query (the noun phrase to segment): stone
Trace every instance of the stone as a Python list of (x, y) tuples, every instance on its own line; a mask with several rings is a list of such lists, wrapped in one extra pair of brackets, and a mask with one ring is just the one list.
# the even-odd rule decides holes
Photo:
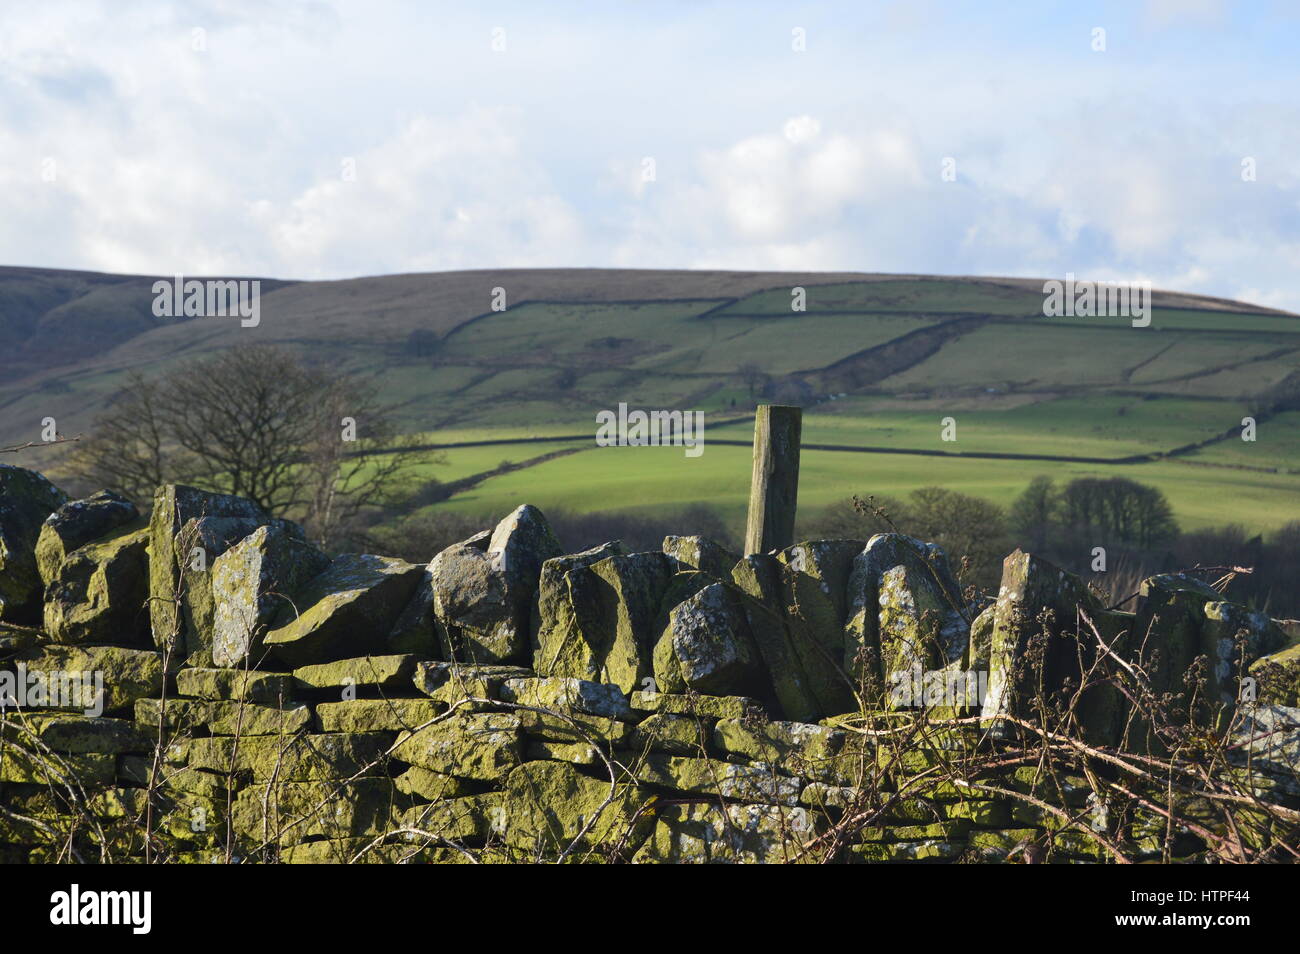
[(878, 828), (865, 829), (856, 836), (863, 842), (886, 842), (915, 841), (929, 839), (955, 839), (962, 838), (969, 832), (970, 823), (959, 819), (958, 821), (943, 821), (922, 825), (894, 825)]
[(504, 804), (509, 809), (497, 831), (508, 845), (539, 859), (553, 859), (563, 852), (612, 851), (633, 838), (632, 831), (643, 797), (637, 786), (594, 779), (580, 774), (570, 764), (560, 761), (537, 761), (523, 764), (513, 770), (506, 780)]
[[(1139, 598), (1131, 631), (1122, 645), (1121, 655), (1146, 669), (1154, 693), (1170, 696), (1170, 710), (1176, 717), (1185, 719), (1193, 715), (1203, 723), (1209, 714), (1208, 705), (1200, 707), (1196, 713), (1188, 713), (1188, 703), (1192, 698), (1185, 678), (1197, 657), (1206, 656), (1203, 671), (1204, 689), (1211, 690), (1217, 650), (1213, 639), (1205, 631), (1205, 605), (1220, 601), (1220, 594), (1202, 581), (1183, 574), (1159, 574), (1143, 581), (1139, 589)], [(1164, 753), (1164, 745), (1146, 719), (1139, 715), (1134, 718), (1127, 744), (1138, 752), (1158, 755)]]
[(658, 552), (610, 556), (588, 565), (574, 567), (565, 574), (566, 608), (540, 632), (536, 663), (538, 674), (570, 677), (616, 684), (625, 693), (637, 688), (651, 675), (653, 645), (658, 633), (654, 629), (670, 578), (669, 559)]
[(48, 707), (82, 710), (97, 710), (93, 714), (109, 714), (131, 709), (137, 699), (155, 697), (161, 693), (163, 684), (162, 655), (156, 652), (109, 646), (71, 646), (47, 645), (20, 652), (14, 661), (23, 664), (29, 680), (35, 673), (42, 673), (48, 686), (52, 676), (77, 676), (88, 690), (89, 698), (69, 699), (65, 705), (50, 703)]
[(840, 813), (851, 808), (860, 808), (866, 804), (863, 790), (853, 786), (837, 785), (814, 781), (805, 785), (800, 794), (800, 804), (824, 812)]
[(293, 697), (294, 681), (290, 674), (224, 669), (191, 667), (180, 670), (176, 675), (177, 691), (182, 696), (212, 700), (232, 700), (268, 704), (282, 704)]
[(773, 766), (766, 764), (742, 765), (718, 760), (650, 753), (636, 765), (636, 777), (646, 784), (680, 792), (714, 796), (745, 802), (796, 805), (802, 784), (799, 779), (779, 773)]
[(477, 783), (459, 778), (453, 775), (444, 775), (440, 772), (430, 772), (428, 768), (412, 766), (393, 780), (393, 786), (400, 793), (431, 802), (436, 802), (443, 798), (458, 798), (476, 793)]
[(207, 728), (215, 736), (245, 736), (292, 735), (309, 730), (312, 723), (312, 711), (306, 704), (283, 709), (246, 703), (228, 702), (207, 702), (208, 712)]
[(39, 473), (0, 463), (0, 620), (21, 623), (38, 623), (41, 612), (42, 584), (35, 551), (44, 521), (67, 501), (67, 496)]
[(497, 792), (486, 793), (441, 799), (428, 804), (418, 804), (400, 813), (396, 827), (405, 831), (404, 836), (408, 844), (421, 844), (432, 838), (444, 841), (459, 842), (469, 839), (499, 838), (499, 833), (508, 822), (509, 816), (503, 805), (502, 793)]
[(62, 789), (78, 786), (106, 785), (115, 778), (116, 756), (105, 753), (55, 755), (35, 752), (17, 745), (8, 745), (4, 757), (0, 762), (0, 783), (52, 786)]
[[(175, 847), (220, 849), (219, 832), (224, 834), (226, 807), (223, 797), (169, 790), (156, 793), (152, 821), (156, 849), (158, 859), (174, 863), (176, 854)], [(118, 850), (134, 854), (144, 851), (140, 835), (146, 815), (149, 800), (145, 791), (137, 788), (112, 788), (95, 793), (87, 808), (96, 815), (111, 837), (115, 835), (126, 844), (120, 845)]]
[(386, 648), (386, 637), (396, 619), (411, 597), (421, 575), (420, 568), (396, 559), (370, 555), (345, 554), (335, 558), (326, 570), (307, 583), (296, 598), (297, 614), (291, 609), (281, 609), (272, 629), (265, 635), (264, 644), (269, 654), (291, 666), (296, 667), (354, 657), (366, 653), (383, 653)]
[(64, 560), (74, 551), (115, 531), (136, 523), (140, 515), (135, 505), (125, 498), (108, 490), (102, 490), (89, 497), (65, 503), (47, 517), (42, 523), (35, 547), (35, 557), (42, 582), (47, 586), (55, 579)]
[(545, 709), (553, 709), (613, 719), (632, 720), (631, 708), (618, 686), (565, 677), (545, 677), (541, 678), (519, 678), (506, 680), (500, 691), (501, 700), (519, 705)]
[(433, 772), (418, 766), (412, 766), (394, 779), (394, 785), (398, 792), (430, 801), (457, 798), (474, 793), (475, 783), (449, 775)]
[(845, 665), (852, 677), (872, 695), (879, 678), (882, 703), (888, 705), (890, 688), (902, 673), (909, 676), (918, 665), (923, 672), (938, 669), (964, 659), (969, 639), (964, 598), (941, 548), (895, 532), (873, 536), (855, 560), (847, 588), (848, 602), (845, 630)]
[(712, 720), (701, 720), (693, 716), (657, 713), (638, 724), (635, 731), (635, 747), (638, 752), (661, 752), (673, 755), (696, 757), (705, 757), (711, 753)]
[(292, 845), (313, 839), (353, 836), (377, 836), (396, 826), (397, 815), (392, 786), (386, 780), (362, 778), (343, 783), (331, 781), (279, 781), (273, 784), (255, 785), (241, 791), (235, 798), (231, 815), (231, 827), (244, 851), (251, 852), (263, 846)]
[[(397, 619), (387, 639), (392, 652), (416, 654), (426, 658), (437, 658), (447, 641), (446, 633), (436, 616), (431, 564), (425, 567), (412, 597)], [(493, 531), (485, 530), (461, 542), (462, 546), (486, 552)]]
[[(808, 640), (808, 630), (792, 624), (786, 615), (785, 578), (789, 571), (774, 554), (752, 554), (733, 565), (732, 581), (747, 598), (741, 600), (754, 641), (769, 673), (781, 716), (802, 721), (813, 721), (828, 714), (824, 702), (829, 702), (832, 709), (838, 709), (844, 701), (843, 696), (834, 686), (843, 679), (835, 660), (816, 650)], [(808, 663), (811, 670), (805, 666), (804, 655), (809, 656)], [(823, 688), (813, 686), (819, 679)]]
[(782, 716), (808, 722), (854, 708), (853, 688), (842, 667), (841, 633), (830, 621), (841, 614), (837, 603), (830, 595), (824, 576), (838, 577), (831, 556), (844, 557), (844, 540), (794, 546), (781, 554), (752, 554), (737, 562), (732, 569), (732, 582), (751, 599), (741, 601), (755, 642), (771, 680), (775, 698)]
[(1130, 652), (1141, 658), (1151, 658), (1158, 650), (1160, 659), (1152, 674), (1157, 690), (1181, 690), (1183, 675), (1202, 650), (1202, 623), (1206, 604), (1219, 601), (1219, 594), (1203, 582), (1181, 574), (1161, 574), (1144, 580), (1140, 586), (1138, 606)]
[(719, 580), (730, 579), (732, 569), (739, 559), (735, 554), (716, 543), (702, 536), (677, 536), (672, 535), (664, 537), (662, 551), (677, 564), (676, 569), (693, 569), (701, 571)]
[(231, 787), (232, 779), (213, 773), (176, 765), (163, 761), (158, 764), (156, 779), (154, 774), (155, 764), (152, 757), (127, 755), (119, 759), (117, 778), (121, 782), (145, 787), (155, 784), (166, 791), (219, 799), (225, 801), (228, 793), (236, 789)]
[(338, 702), (324, 702), (316, 704), (316, 713), (322, 732), (411, 731), (424, 726), (446, 710), (446, 705), (427, 699), (386, 698), (382, 699), (360, 699)]
[(783, 772), (824, 781), (838, 781), (843, 775), (843, 762), (839, 756), (848, 752), (846, 732), (824, 726), (785, 721), (757, 722), (741, 719), (723, 719), (715, 725), (712, 741), (717, 750), (725, 756), (737, 757), (753, 762), (763, 762), (780, 765)]
[(278, 527), (288, 533), (301, 536), (301, 529), (285, 521), (272, 521), (268, 524), (257, 518), (247, 517), (201, 517), (185, 523), (179, 539), (195, 543), (190, 552), (192, 561), (196, 548), (205, 554), (202, 565), (207, 569), (195, 570), (192, 565), (181, 577), (185, 582), (182, 606), (184, 610), (186, 662), (191, 665), (211, 666), (218, 600), (212, 589), (216, 560), (228, 550), (264, 525)]
[(848, 586), (856, 558), (864, 550), (864, 540), (834, 539), (796, 543), (777, 554), (777, 559), (788, 572), (785, 579), (787, 602), (801, 614), (806, 614), (810, 622), (825, 623), (827, 630), (841, 636), (848, 611)]
[(767, 864), (791, 862), (801, 857), (803, 846), (817, 835), (821, 826), (815, 816), (805, 808), (780, 805), (711, 804), (670, 805), (655, 811), (655, 828), (633, 858), (634, 863), (688, 864), (729, 863)]
[(526, 746), (525, 755), (526, 762), (543, 761), (559, 761), (591, 768), (605, 765), (605, 757), (601, 748), (589, 743), (562, 743), (543, 741), (529, 741)]
[(635, 710), (672, 714), (683, 714), (703, 718), (744, 718), (764, 711), (760, 702), (752, 697), (733, 696), (729, 697), (711, 696), (692, 693), (685, 694), (639, 691), (630, 696), (630, 706)]
[(214, 736), (292, 735), (307, 730), (312, 726), (312, 710), (304, 704), (293, 708), (279, 708), (246, 702), (181, 699), (141, 699), (135, 703), (135, 718), (138, 723), (156, 728), (160, 723), (166, 728), (184, 732), (204, 728)]
[[(253, 502), (231, 495), (210, 493), (183, 485), (166, 483), (155, 491), (149, 529), (149, 586), (151, 629), (156, 647), (171, 647), (183, 658), (210, 648), (212, 603), (210, 573), (214, 560), (228, 547), (259, 526), (271, 521)], [(193, 569), (193, 551), (197, 548), (203, 551), (204, 570)]]
[[(775, 709), (786, 718), (797, 721), (815, 721), (827, 714), (824, 699), (833, 709), (848, 703), (841, 693), (827, 691), (819, 692), (806, 671), (791, 629), (783, 615), (766, 604), (742, 592), (737, 596), (751, 636), (770, 681)], [(824, 666), (819, 669), (822, 675), (840, 684), (845, 682), (843, 673), (833, 671), (829, 657), (823, 657)]]
[(436, 658), (440, 651), (441, 638), (438, 625), (434, 615), (434, 600), (431, 570), (426, 566), (422, 571), (412, 596), (395, 621), (388, 635), (388, 646), (393, 652), (414, 654), (426, 658)]
[(566, 578), (569, 572), (624, 552), (620, 541), (611, 541), (578, 553), (556, 556), (543, 561), (531, 616), (531, 646), (534, 653), (534, 668), (542, 675), (548, 674), (545, 658), (541, 651), (542, 645), (563, 645), (568, 630), (573, 624), (573, 603)]
[(520, 720), (510, 713), (468, 713), (456, 712), (448, 715), (440, 721), (413, 733), (403, 733), (392, 752), (396, 759), (437, 772), (462, 778), (489, 781), (499, 780), (523, 760)]
[(960, 801), (944, 804), (943, 811), (945, 818), (953, 820), (963, 820), (978, 828), (1001, 828), (1011, 824), (1011, 814), (1007, 802), (985, 799), (980, 800)]
[(498, 664), (523, 661), (525, 637), (519, 630), (520, 612), (517, 598), (506, 591), (505, 579), (489, 555), (479, 549), (459, 544), (443, 549), (428, 565), (437, 631), (442, 641), (441, 653), (449, 659), (468, 664)]
[(305, 666), (294, 670), (293, 679), (300, 689), (328, 690), (335, 689), (405, 689), (411, 686), (417, 663), (421, 660), (411, 654), (367, 656)]
[(1300, 706), (1300, 642), (1289, 648), (1262, 658), (1252, 664), (1249, 671), (1257, 685), (1257, 698), (1259, 702), (1294, 707)]
[(48, 641), (45, 635), (40, 629), (9, 623), (0, 622), (0, 654), (8, 656)]
[(544, 561), (563, 553), (539, 509), (525, 504), (503, 519), (493, 531), (485, 550), (465, 543), (453, 545), (435, 556), (428, 568), (431, 575), (434, 614), (442, 628), (445, 658), (463, 662), (494, 664), (527, 662), (530, 655), (531, 611)]
[(1259, 704), (1251, 706), (1242, 706), (1238, 711), (1239, 717), (1230, 734), (1231, 745), (1227, 749), (1229, 760), (1238, 765), (1247, 765), (1256, 773), (1263, 773), (1274, 778), (1281, 790), (1293, 800), (1300, 795), (1300, 708), (1276, 705)]
[(148, 569), (147, 556), (148, 530), (125, 528), (109, 538), (82, 546), (63, 559), (47, 584), (44, 606), (44, 626), (52, 642), (65, 644), (88, 643), (114, 643), (132, 645), (151, 645), (148, 635)]
[(1020, 828), (969, 832), (968, 841), (969, 846), (983, 855), (1004, 860), (1013, 850), (1034, 843), (1041, 833), (1035, 828)]
[[(33, 714), (25, 717), (24, 722), (27, 730), (43, 745), (56, 752), (68, 754), (104, 754), (113, 755), (150, 752), (154, 745), (152, 734), (126, 719), (91, 717), (75, 714), (42, 715)], [(17, 726), (0, 724), (0, 738), (21, 743), (27, 732), (19, 731)]]
[(366, 770), (375, 775), (382, 774), (377, 765), (388, 747), (389, 733), (355, 733), (351, 734), (305, 734), (288, 737), (258, 736), (237, 739), (225, 736), (190, 739), (188, 743), (188, 763), (191, 768), (218, 773), (250, 774), (254, 781), (280, 780), (289, 781), (326, 781), (349, 778)]
[(1201, 627), (1201, 649), (1210, 662), (1208, 691), (1212, 699), (1229, 708), (1234, 706), (1240, 694), (1240, 682), (1254, 661), (1282, 649), (1288, 640), (1280, 626), (1264, 613), (1250, 610), (1240, 604), (1223, 601), (1214, 601), (1203, 604), (1204, 620)]
[(659, 689), (676, 692), (692, 689), (703, 694), (769, 696), (770, 691), (742, 609), (736, 598), (723, 583), (712, 583), (674, 608), (654, 653), (654, 678)]
[(479, 531), (467, 538), (458, 542), (462, 545), (474, 548), (486, 552), (490, 545), (495, 528), (491, 528)]
[(517, 666), (475, 665), (441, 661), (417, 662), (412, 681), (418, 691), (446, 705), (466, 709), (476, 709), (488, 707), (497, 699), (500, 690), (507, 679), (532, 677), (532, 671)]
[(531, 739), (564, 744), (596, 745), (601, 744), (616, 748), (623, 747), (630, 743), (634, 730), (632, 725), (615, 719), (537, 710), (519, 709), (511, 713), (517, 716), (523, 732)]
[(212, 643), (212, 660), (218, 668), (261, 664), (264, 655), (263, 636), (281, 611), (292, 612), (294, 597), (309, 581), (325, 571), (331, 561), (324, 553), (276, 523), (258, 527), (215, 559), (212, 565), (211, 582), (214, 604)]
[(989, 668), (993, 630), (996, 614), (996, 603), (991, 603), (980, 612), (971, 624), (969, 647), (963, 668), (976, 671), (985, 670)]
[(204, 730), (213, 712), (214, 703), (204, 700), (178, 698), (158, 699), (137, 699), (133, 709), (136, 722), (145, 727), (167, 730), (178, 733), (192, 734), (197, 730)]
[[(1079, 610), (1098, 617), (1104, 607), (1078, 577), (1019, 549), (1005, 559), (999, 595), (995, 604), (991, 639), (988, 688), (981, 715), (998, 733), (1005, 729), (997, 720), (1002, 715), (1028, 717), (1032, 701), (1040, 686), (1049, 696), (1060, 692), (1070, 679), (1077, 688), (1081, 677), (1081, 659), (1086, 666), (1097, 652), (1096, 639), (1079, 618)], [(1044, 642), (1041, 666), (1027, 664), (1031, 640)]]
[[(848, 591), (855, 560), (863, 550), (862, 539), (824, 539), (788, 547), (776, 555), (780, 565), (780, 583), (791, 640), (805, 677), (805, 685), (814, 695), (819, 715), (833, 715), (858, 709), (857, 684), (845, 664), (845, 620), (848, 615)], [(784, 714), (794, 719), (813, 719), (814, 713), (804, 707), (805, 716), (791, 710)]]
[(527, 588), (530, 603), (544, 562), (548, 559), (562, 555), (563, 551), (541, 511), (536, 507), (526, 504), (517, 508), (498, 523), (492, 532), (486, 550), (489, 555), (497, 556), (501, 571), (507, 578), (511, 589)]

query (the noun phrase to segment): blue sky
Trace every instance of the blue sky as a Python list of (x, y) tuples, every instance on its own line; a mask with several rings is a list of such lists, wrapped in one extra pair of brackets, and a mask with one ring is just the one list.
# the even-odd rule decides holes
[[(48, 2), (0, 6), (0, 263), (152, 273), (240, 273), (311, 279), (457, 268), (584, 266), (839, 270), (1129, 279), (1300, 310), (1300, 4), (1179, 0), (1114, 3), (487, 3), (283, 2)], [(1094, 29), (1105, 30), (1105, 50), (1094, 50)]]

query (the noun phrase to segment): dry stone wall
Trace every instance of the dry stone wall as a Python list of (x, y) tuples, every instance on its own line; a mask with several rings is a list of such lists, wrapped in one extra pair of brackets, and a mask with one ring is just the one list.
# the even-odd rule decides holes
[[(418, 566), (378, 555), (324, 555), (290, 522), (270, 518), (246, 500), (173, 485), (158, 488), (148, 514), (108, 490), (75, 502), (32, 471), (0, 467), (0, 861), (489, 862), (1095, 861), (1224, 858), (1294, 860), (1300, 806), (1297, 627), (1228, 602), (1201, 580), (1175, 575), (1147, 579), (1131, 613), (1108, 609), (1081, 581), (1025, 552), (1009, 555), (997, 599), (984, 603), (963, 592), (940, 548), (899, 534), (806, 543), (742, 559), (702, 537), (667, 537), (661, 552), (629, 553), (617, 542), (567, 555), (538, 510), (530, 505)], [(1193, 745), (1213, 782), (1160, 787), (1141, 775), (1152, 758), (1183, 766)]]

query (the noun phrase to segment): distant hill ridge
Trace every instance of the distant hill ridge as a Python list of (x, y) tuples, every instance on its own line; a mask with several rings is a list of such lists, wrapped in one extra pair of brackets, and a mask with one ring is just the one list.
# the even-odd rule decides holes
[[(962, 313), (1025, 317), (1034, 314), (1041, 301), (1043, 279), (871, 274), (613, 269), (510, 269), (391, 275), (332, 281), (261, 280), (261, 324), (243, 329), (237, 320), (158, 318), (153, 315), (153, 283), (162, 277), (0, 266), (0, 441), (30, 439), (34, 420), (55, 415), (63, 432), (85, 428), (119, 385), (122, 371), (159, 369), (184, 357), (253, 341), (288, 345), (317, 359), (364, 371), (389, 371), (413, 331), (431, 332), (448, 345), (457, 366), (439, 380), (465, 373), (465, 390), (478, 398), (482, 376), (510, 368), (549, 366), (561, 379), (569, 366), (584, 374), (601, 365), (626, 369), (628, 377), (618, 385), (641, 386), (649, 374), (705, 382), (683, 395), (692, 398), (715, 386), (707, 382), (732, 341), (744, 342), (749, 330), (731, 322), (789, 315), (789, 289), (799, 284), (809, 289), (809, 311), (818, 314), (904, 315), (928, 319)], [(623, 303), (628, 313), (655, 302), (657, 308), (693, 302), (700, 306), (673, 320), (708, 319), (704, 347), (723, 346), (705, 369), (694, 354), (678, 361), (669, 345), (647, 338), (661, 324), (656, 312), (627, 333), (583, 325), (582, 355), (555, 352), (561, 333), (534, 344), (518, 336), (574, 306)], [(940, 347), (948, 333), (916, 336), (916, 327), (902, 327), (834, 353), (818, 353), (785, 372), (809, 373), (849, 363), (852, 373), (829, 373), (816, 384), (846, 391), (896, 364), (895, 350), (913, 348), (913, 360)], [(1287, 313), (1219, 298), (1157, 290), (1152, 297), (1156, 308), (1263, 316)], [(491, 321), (493, 288), (504, 288), (508, 308), (551, 304), (549, 311), (506, 326)], [(840, 336), (826, 328), (791, 328), (795, 337), (830, 345)], [(401, 386), (420, 399), (428, 369)], [(625, 315), (585, 314), (594, 323), (618, 325)], [(759, 360), (782, 350), (764, 338)], [(528, 378), (525, 390), (548, 391), (551, 385)], [(585, 384), (574, 393), (593, 393)]]

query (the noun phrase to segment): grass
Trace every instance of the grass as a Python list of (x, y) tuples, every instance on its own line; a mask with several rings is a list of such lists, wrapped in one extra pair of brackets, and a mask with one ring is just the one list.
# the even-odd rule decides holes
[[(449, 449), (441, 466), (429, 454), (412, 479), (452, 481), (572, 446), (582, 452), (488, 480), (439, 506), (497, 515), (524, 500), (581, 511), (624, 508), (667, 511), (700, 501), (741, 520), (748, 487), (750, 423), (710, 429), (703, 458), (687, 459), (680, 448), (591, 448), (598, 410), (630, 407), (704, 410), (709, 421), (746, 416), (753, 400), (739, 367), (752, 363), (777, 381), (790, 376), (811, 386), (803, 422), (805, 444), (1111, 458), (1165, 451), (1211, 437), (1239, 424), (1255, 397), (1300, 368), (1300, 321), (1298, 317), (1161, 306), (1146, 329), (1117, 318), (1044, 318), (1040, 288), (976, 279), (805, 280), (806, 312), (790, 311), (793, 276), (583, 274), (515, 272), (508, 281), (514, 306), (502, 313), (487, 311), (492, 275), (403, 276), (338, 283), (300, 283), (267, 296), (264, 325), (247, 332), (208, 322), (164, 325), (76, 368), (58, 369), (31, 386), (0, 388), (0, 406), (15, 443), (36, 437), (34, 422), (53, 415), (65, 434), (87, 430), (132, 365), (154, 375), (188, 357), (246, 341), (279, 341), (323, 367), (368, 376), (399, 409), (399, 425), (430, 444), (580, 435), (578, 442), (512, 443)], [(919, 486), (936, 483), (1008, 505), (1034, 475), (1123, 474), (1163, 489), (1187, 528), (1234, 522), (1262, 531), (1294, 516), (1298, 475), (1272, 471), (1300, 470), (1300, 412), (1263, 423), (1257, 442), (1224, 441), (1184, 458), (1131, 466), (982, 460), (804, 450), (800, 508), (805, 515), (857, 492), (899, 497)], [(445, 335), (435, 355), (416, 356), (404, 342), (414, 328)], [(939, 440), (944, 417), (956, 419), (957, 442)], [(984, 320), (936, 327), (964, 314)], [(880, 347), (930, 327), (901, 346)], [(116, 289), (82, 303), (122, 296)]]
[(532, 303), (478, 319), (447, 339), (437, 358), (441, 366), (458, 367), (469, 361), (482, 368), (486, 354), (496, 366), (518, 364), (600, 371), (614, 366), (645, 372), (676, 375), (732, 375), (741, 364), (757, 361), (771, 375), (822, 367), (850, 354), (885, 342), (933, 322), (916, 316), (780, 314), (762, 318), (700, 315), (716, 303), (703, 301), (609, 306)]
[[(921, 312), (991, 314), (1014, 316), (1039, 313), (1042, 306), (1042, 295), (1017, 288), (977, 281), (946, 283), (929, 280), (887, 280), (874, 282), (806, 286), (806, 307), (809, 312), (826, 311), (891, 311), (903, 313)], [(722, 310), (721, 314), (777, 314), (790, 312), (792, 299), (790, 286), (761, 291), (742, 299)]]
[[(1064, 483), (1076, 477), (1122, 475), (1160, 487), (1169, 498), (1185, 530), (1237, 523), (1254, 532), (1266, 532), (1296, 518), (1294, 503), (1300, 496), (1300, 475), (1265, 474), (1235, 469), (1203, 467), (1172, 460), (1118, 468), (1065, 463), (946, 459), (908, 455), (806, 451), (801, 455), (799, 509), (804, 518), (853, 494), (901, 497), (919, 486), (939, 485), (1008, 506), (1035, 475), (1044, 474)], [(625, 510), (667, 513), (693, 503), (711, 504), (738, 528), (743, 520), (750, 475), (750, 451), (747, 447), (706, 445), (703, 455), (689, 460), (678, 447), (595, 448), (489, 480), (439, 506), (458, 512), (498, 516), (525, 502), (582, 512)]]
[[(1287, 412), (1257, 424), (1254, 442), (1237, 439), (1220, 442), (1199, 451), (1189, 458), (1194, 461), (1253, 468), (1273, 468), (1294, 471), (1300, 470), (1300, 412)], [(1290, 505), (1291, 514), (1300, 515), (1300, 508), (1295, 500)]]
[[(1114, 458), (1173, 448), (1210, 437), (1235, 424), (1246, 412), (1246, 405), (1239, 402), (1213, 402), (1179, 398), (1144, 399), (1131, 396), (1101, 394), (1096, 396), (1050, 399), (1001, 410), (947, 407), (940, 401), (927, 402), (926, 410), (872, 410), (867, 399), (834, 402), (804, 416), (803, 442), (813, 443), (906, 448), (952, 452), (988, 452)], [(712, 437), (751, 440), (752, 426), (736, 425), (708, 432)], [(941, 441), (941, 420), (949, 416), (956, 421), (956, 442)]]
[(516, 463), (541, 456), (550, 452), (579, 445), (569, 443), (546, 443), (540, 444), (491, 445), (479, 447), (451, 448), (442, 452), (446, 462), (434, 464), (432, 455), (425, 455), (424, 460), (413, 469), (420, 479), (434, 479), (446, 483), (490, 471), (507, 462)]

